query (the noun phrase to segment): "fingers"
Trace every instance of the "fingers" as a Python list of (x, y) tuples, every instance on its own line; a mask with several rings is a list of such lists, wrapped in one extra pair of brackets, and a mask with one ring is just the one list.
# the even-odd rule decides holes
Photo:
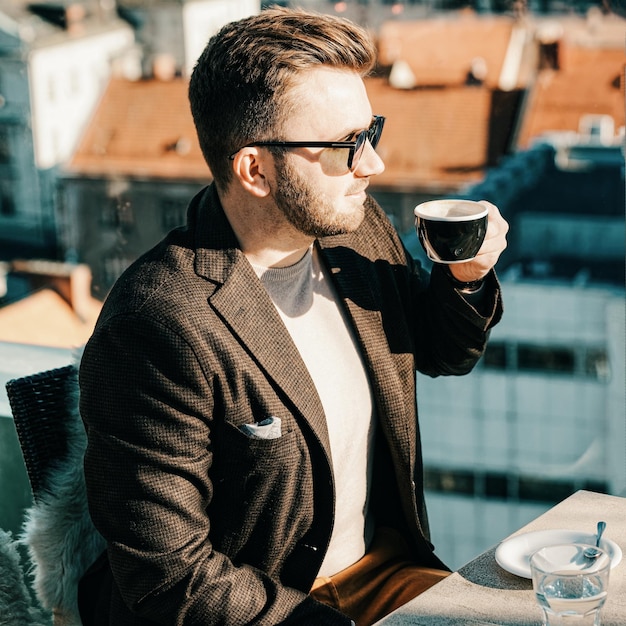
[(509, 224), (502, 216), (498, 208), (492, 203), (485, 201), (480, 202), (489, 208), (487, 231), (483, 245), (478, 254), (497, 254), (492, 267), (497, 259), (507, 246), (506, 236), (509, 230)]
[(502, 216), (497, 206), (485, 200), (479, 201), (488, 208), (488, 224), (485, 239), (476, 257), (468, 262), (451, 265), (450, 270), (457, 279), (466, 282), (478, 280), (486, 276), (496, 264), (500, 256), (507, 246), (507, 241), (506, 237), (510, 227), (507, 222)]

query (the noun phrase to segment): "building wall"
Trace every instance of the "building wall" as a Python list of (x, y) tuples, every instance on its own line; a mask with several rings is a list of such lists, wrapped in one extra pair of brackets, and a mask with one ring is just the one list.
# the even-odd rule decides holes
[(7, 259), (17, 256), (34, 256), (57, 258), (56, 231), (56, 167), (71, 156), (81, 133), (102, 93), (111, 72), (111, 59), (131, 49), (134, 38), (131, 28), (120, 23), (117, 27), (110, 27), (93, 35), (77, 37), (61, 36), (56, 44), (38, 42), (34, 45), (23, 44), (23, 50), (15, 51), (6, 37), (0, 63), (0, 258)]
[(28, 82), (26, 65), (19, 56), (0, 55), (0, 96), (2, 104), (0, 108), (0, 233), (22, 242), (27, 241), (31, 234), (26, 231), (25, 227), (31, 219), (37, 221), (38, 207), (38, 190), (36, 170), (34, 166), (34, 151), (32, 135), (30, 128), (30, 108)]
[(490, 548), (496, 545), (510, 534), (528, 523), (551, 508), (551, 504), (538, 502), (524, 502), (514, 503), (503, 500), (482, 499), (450, 493), (434, 492), (426, 492), (431, 529), (431, 537), (435, 547), (436, 554), (453, 570), (457, 569)]
[(28, 70), (30, 95), (32, 104), (32, 127), (35, 149), (35, 163), (37, 168), (45, 170), (68, 160), (73, 154), (79, 138), (91, 116), (111, 74), (112, 60), (132, 48), (135, 39), (131, 27), (121, 26), (80, 38), (65, 37), (58, 44), (33, 48), (30, 53)]
[(430, 379), (418, 376), (418, 395), (427, 491), (433, 537), (443, 559), (456, 567), (499, 541), (543, 511), (578, 489), (590, 489), (620, 495), (626, 494), (626, 392), (624, 384), (624, 330), (626, 311), (623, 289), (607, 286), (579, 287), (564, 283), (508, 282), (501, 282), (507, 311), (501, 323), (493, 329), (487, 354), (471, 374), (461, 377)]
[(197, 59), (203, 50), (211, 36), (217, 33), (222, 26), (229, 22), (259, 13), (261, 4), (260, 0), (199, 0), (183, 3), (184, 55), (184, 75), (190, 76)]
[(60, 235), (66, 259), (87, 264), (92, 269), (94, 295), (101, 300), (125, 268), (139, 256), (161, 240), (169, 231), (185, 223), (187, 206), (192, 197), (205, 185), (201, 182), (167, 181), (100, 180), (84, 178), (68, 178), (63, 181), (59, 211), (59, 223)]

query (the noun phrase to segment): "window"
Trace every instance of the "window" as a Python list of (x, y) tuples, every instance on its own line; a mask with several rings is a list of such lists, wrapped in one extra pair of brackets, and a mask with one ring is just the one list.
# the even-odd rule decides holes
[(81, 90), (81, 76), (77, 68), (73, 68), (69, 73), (69, 87), (71, 95), (76, 95), (80, 94)]
[(519, 345), (517, 348), (517, 367), (519, 371), (530, 371), (564, 373), (574, 373), (575, 369), (575, 356), (573, 350), (566, 348), (534, 346), (530, 345)]
[(585, 375), (600, 380), (608, 380), (609, 376), (609, 361), (607, 353), (604, 349), (592, 348), (586, 351), (584, 362), (584, 371)]
[(56, 76), (49, 76), (48, 79), (47, 84), (48, 98), (49, 102), (54, 103), (56, 99)]
[(506, 347), (504, 343), (494, 343), (487, 344), (487, 348), (483, 357), (483, 363), (486, 368), (502, 369), (502, 370), (506, 369), (507, 364), (506, 357)]
[(606, 349), (601, 347), (577, 346), (570, 347), (564, 346), (543, 346), (524, 343), (504, 342), (493, 341), (488, 344), (482, 359), (482, 367), (486, 369), (514, 372), (533, 372), (547, 374), (576, 376), (595, 379), (604, 382), (609, 379), (610, 371), (609, 359)]
[(130, 202), (120, 197), (112, 197), (103, 207), (101, 215), (101, 225), (115, 229), (122, 228), (128, 231), (134, 224), (134, 214)]
[(14, 217), (16, 214), (16, 208), (14, 199), (9, 181), (5, 180), (0, 180), (0, 215), (3, 217)]
[(582, 478), (570, 479), (566, 476), (550, 478), (509, 473), (438, 467), (424, 467), (424, 486), (426, 491), (441, 493), (475, 496), (488, 499), (556, 503), (580, 489), (584, 489), (602, 493), (608, 493), (608, 485), (604, 482)]
[(123, 272), (132, 263), (133, 259), (122, 256), (111, 255), (102, 259), (101, 265), (102, 275), (107, 286), (112, 285)]
[(0, 126), (0, 164), (8, 164), (10, 161), (11, 152), (10, 145), (10, 140), (8, 128), (5, 126)]
[(475, 476), (473, 472), (469, 470), (449, 470), (432, 468), (424, 470), (424, 481), (425, 489), (437, 492), (464, 494), (470, 495), (475, 492)]
[(16, 213), (15, 204), (12, 197), (7, 195), (3, 193), (0, 197), (0, 214), (4, 217), (13, 217)]

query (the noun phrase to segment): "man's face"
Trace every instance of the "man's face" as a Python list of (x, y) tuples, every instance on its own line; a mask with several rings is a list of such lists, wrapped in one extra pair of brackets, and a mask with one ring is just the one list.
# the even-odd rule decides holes
[[(368, 143), (354, 171), (349, 170), (347, 164), (349, 151), (345, 149), (311, 148), (288, 149), (282, 156), (275, 157), (275, 178), (270, 186), (275, 204), (290, 224), (303, 234), (313, 237), (320, 237), (354, 231), (362, 223), (364, 212), (365, 190), (369, 184), (369, 178), (385, 170), (382, 162)], [(285, 123), (282, 140), (291, 141), (334, 141), (353, 140), (356, 133), (368, 127), (372, 120), (372, 112), (362, 79), (355, 72), (321, 68), (310, 71), (292, 93), (292, 113)]]

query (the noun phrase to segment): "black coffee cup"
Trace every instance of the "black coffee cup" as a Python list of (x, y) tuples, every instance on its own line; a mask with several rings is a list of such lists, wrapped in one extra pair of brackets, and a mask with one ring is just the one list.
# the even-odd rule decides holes
[(414, 211), (416, 228), (419, 240), (429, 258), (435, 262), (448, 264), (465, 262), (474, 258), (478, 252), (484, 240), (487, 228), (488, 210), (486, 205), (475, 201), (460, 199), (441, 199), (423, 203), (415, 207)]

